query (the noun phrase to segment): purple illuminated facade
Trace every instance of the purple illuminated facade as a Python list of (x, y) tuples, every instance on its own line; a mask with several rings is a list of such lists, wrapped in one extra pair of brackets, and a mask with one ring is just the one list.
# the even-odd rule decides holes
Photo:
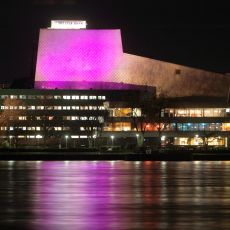
[(35, 88), (43, 88), (54, 89), (52, 88), (67, 89), (71, 88), (74, 89), (100, 89), (105, 87), (104, 82), (107, 82), (106, 88), (119, 89), (128, 89), (132, 86), (121, 85), (117, 83), (116, 74), (116, 70), (122, 60), (123, 54), (120, 30), (72, 30), (50, 29), (42, 29), (40, 32), (37, 60), (35, 79)]

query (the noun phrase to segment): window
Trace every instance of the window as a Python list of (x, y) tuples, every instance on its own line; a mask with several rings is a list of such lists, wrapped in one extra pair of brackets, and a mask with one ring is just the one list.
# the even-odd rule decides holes
[(27, 120), (27, 117), (25, 116), (19, 116), (18, 119), (21, 120)]
[(88, 110), (88, 106), (80, 106), (80, 110)]
[(72, 106), (72, 110), (79, 110), (79, 106)]
[(55, 95), (54, 98), (55, 99), (61, 99), (63, 98), (59, 95)]
[(63, 98), (63, 99), (70, 100), (72, 98), (68, 95), (64, 95)]
[(71, 117), (69, 116), (63, 116), (63, 120), (71, 120)]
[(1, 99), (4, 99), (8, 98), (8, 95), (1, 95)]
[(97, 106), (89, 106), (89, 110), (97, 110)]
[(79, 117), (77, 116), (73, 116), (72, 115), (71, 120), (79, 120)]
[(93, 116), (91, 116), (90, 115), (89, 120), (97, 120), (97, 117)]
[(92, 100), (96, 100), (97, 98), (97, 96), (94, 96), (93, 95), (89, 96), (89, 99)]
[(19, 97), (16, 95), (10, 95), (10, 99), (17, 99)]
[(36, 96), (34, 95), (28, 95), (28, 99), (36, 99)]
[(36, 98), (39, 99), (45, 99), (45, 96), (43, 95), (37, 95)]
[(26, 95), (19, 95), (19, 99), (26, 99)]
[(61, 131), (62, 129), (62, 127), (54, 127), (54, 130), (57, 131)]
[(80, 98), (82, 100), (87, 100), (88, 98), (89, 97), (85, 95), (81, 95)]
[(101, 100), (105, 100), (107, 98), (104, 96), (98, 96), (98, 99)]
[(72, 98), (74, 100), (79, 100), (79, 96), (77, 95), (72, 95), (71, 99)]
[(53, 99), (53, 96), (51, 95), (46, 95), (46, 99)]
[(105, 107), (103, 106), (98, 106), (98, 110), (105, 110)]

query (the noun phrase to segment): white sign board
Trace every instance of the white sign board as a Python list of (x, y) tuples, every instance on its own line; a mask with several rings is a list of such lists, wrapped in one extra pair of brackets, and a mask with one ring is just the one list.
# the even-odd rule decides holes
[(63, 20), (52, 20), (51, 23), (51, 29), (85, 29), (87, 24), (86, 21), (79, 21)]

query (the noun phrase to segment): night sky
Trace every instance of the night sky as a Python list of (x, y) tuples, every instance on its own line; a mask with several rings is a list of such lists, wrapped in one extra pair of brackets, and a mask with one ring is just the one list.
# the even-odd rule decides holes
[(158, 1), (151, 0), (133, 1), (128, 0), (118, 1), (109, 0), (105, 1), (73, 0), (49, 0), (17, 1), (21, 4), (8, 0), (7, 3), (1, 3), (0, 12), (0, 25), (1, 37), (0, 50), (1, 60), (0, 64), (1, 72), (1, 82), (10, 82), (16, 79), (24, 78), (33, 76), (33, 59), (37, 46), (39, 28), (49, 27), (51, 19), (87, 20), (88, 25), (88, 29), (95, 29), (120, 28), (122, 33), (123, 45), (124, 52), (156, 59), (222, 73), (230, 72), (230, 7), (220, 1), (215, 4), (208, 1), (168, 1), (164, 0)]

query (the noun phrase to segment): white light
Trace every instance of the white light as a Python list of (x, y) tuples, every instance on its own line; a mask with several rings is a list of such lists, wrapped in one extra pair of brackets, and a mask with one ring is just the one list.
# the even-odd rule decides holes
[(136, 134), (136, 137), (139, 137), (139, 134)]
[(197, 134), (194, 136), (197, 138), (200, 136)]
[(81, 21), (77, 20), (73, 21), (69, 20), (52, 20), (51, 23), (51, 29), (86, 29), (86, 25), (87, 25), (86, 21)]
[(114, 139), (114, 136), (112, 134), (111, 139)]
[(162, 136), (161, 139), (163, 142), (166, 138), (166, 136)]
[(64, 137), (67, 139), (70, 137), (67, 135)]

